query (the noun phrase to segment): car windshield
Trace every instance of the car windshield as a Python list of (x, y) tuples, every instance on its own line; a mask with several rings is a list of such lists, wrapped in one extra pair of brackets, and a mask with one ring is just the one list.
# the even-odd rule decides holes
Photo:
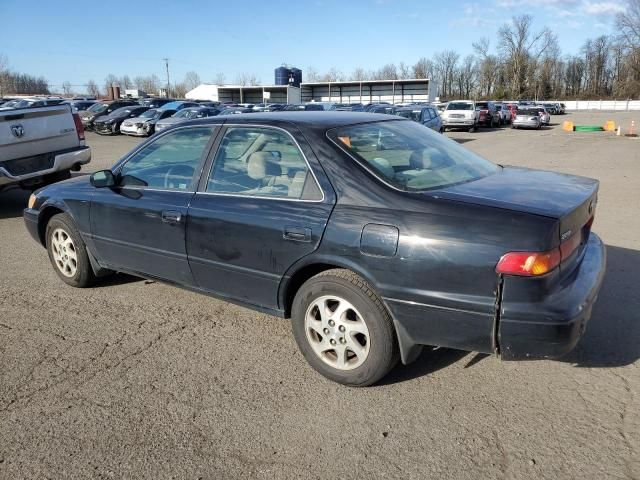
[(438, 134), (418, 123), (397, 120), (339, 127), (328, 131), (329, 138), (346, 151), (378, 177), (397, 188), (406, 191), (424, 191), (475, 180), (492, 174), (498, 170), (497, 166), (461, 146), (457, 143)]
[(452, 102), (447, 105), (446, 110), (473, 110), (474, 108), (473, 104), (472, 103), (464, 102)]
[(93, 105), (87, 110), (93, 113), (101, 113), (105, 111), (108, 107), (108, 104), (100, 103), (98, 103)]
[(530, 109), (524, 108), (526, 109), (522, 109), (518, 110), (518, 114), (519, 116), (522, 115), (528, 116), (533, 115), (538, 115), (538, 110), (536, 109)]
[(420, 114), (421, 114), (420, 110), (401, 110), (396, 112), (398, 116), (399, 116), (410, 119), (416, 121), (420, 121)]
[(157, 109), (149, 109), (141, 114), (140, 117), (145, 118), (154, 118), (160, 115), (162, 113)]

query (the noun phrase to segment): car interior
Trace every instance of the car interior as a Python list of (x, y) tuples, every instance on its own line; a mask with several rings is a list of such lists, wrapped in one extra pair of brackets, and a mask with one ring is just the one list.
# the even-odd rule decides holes
[(270, 129), (248, 128), (231, 128), (227, 132), (218, 151), (206, 191), (225, 193), (239, 193), (258, 196), (274, 196), (302, 199), (306, 183), (315, 185), (315, 182), (307, 182), (309, 175), (307, 164), (298, 148), (287, 134)]

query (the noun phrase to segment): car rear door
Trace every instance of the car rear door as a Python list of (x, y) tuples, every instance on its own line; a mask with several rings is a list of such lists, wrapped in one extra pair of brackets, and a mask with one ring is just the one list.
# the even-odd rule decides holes
[(115, 169), (117, 184), (114, 188), (97, 188), (91, 200), (90, 217), (91, 234), (99, 260), (112, 268), (138, 273), (186, 285), (193, 285), (193, 280), (186, 257), (185, 239), (187, 212), (217, 128), (209, 125), (197, 125), (178, 129), (159, 136), (136, 151)]
[(268, 126), (229, 125), (221, 133), (217, 152), (212, 157), (208, 175), (204, 175), (189, 208), (187, 226), (187, 250), (189, 262), (196, 282), (199, 287), (217, 294), (268, 309), (278, 309), (278, 288), (285, 272), (298, 260), (317, 249), (335, 201), (335, 197), (314, 154), (299, 131), (292, 127), (287, 130)]

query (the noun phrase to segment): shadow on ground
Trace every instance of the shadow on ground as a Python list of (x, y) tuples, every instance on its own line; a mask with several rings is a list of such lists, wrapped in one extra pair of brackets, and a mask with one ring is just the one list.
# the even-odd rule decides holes
[(602, 367), (620, 367), (632, 364), (640, 358), (640, 290), (638, 281), (640, 269), (640, 251), (607, 245), (607, 267), (605, 279), (584, 336), (574, 351), (560, 360), (564, 362), (572, 363), (579, 367), (597, 368)]
[(20, 217), (22, 216), (23, 209), (27, 207), (28, 199), (31, 192), (29, 191), (15, 188), (17, 189), (11, 189), (0, 193), (0, 219), (4, 219)]

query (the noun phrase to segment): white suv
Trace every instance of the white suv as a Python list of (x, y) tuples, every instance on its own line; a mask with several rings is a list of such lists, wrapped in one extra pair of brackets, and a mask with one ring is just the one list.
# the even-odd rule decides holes
[(448, 128), (465, 128), (471, 131), (477, 126), (479, 116), (479, 112), (474, 101), (468, 100), (455, 100), (449, 102), (441, 115), (444, 131)]

